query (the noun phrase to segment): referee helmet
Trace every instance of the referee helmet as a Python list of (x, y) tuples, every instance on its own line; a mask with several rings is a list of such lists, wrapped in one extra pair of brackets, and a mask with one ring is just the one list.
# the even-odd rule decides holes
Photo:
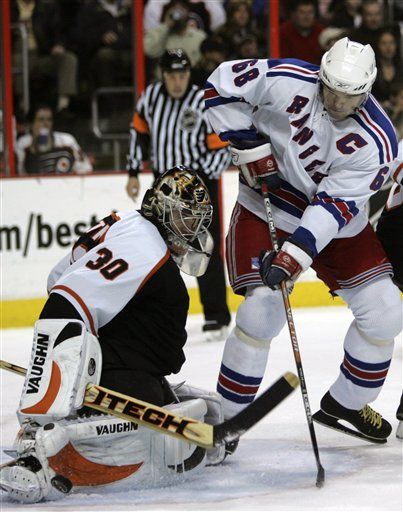
[(191, 63), (189, 57), (183, 49), (169, 49), (164, 52), (160, 59), (159, 63), (160, 67), (163, 72), (171, 72), (189, 70), (191, 69)]

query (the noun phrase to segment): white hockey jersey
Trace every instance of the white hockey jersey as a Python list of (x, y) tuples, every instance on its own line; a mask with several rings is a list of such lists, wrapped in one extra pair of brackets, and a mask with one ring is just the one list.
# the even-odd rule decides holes
[(398, 156), (394, 163), (391, 174), (394, 184), (393, 184), (387, 201), (386, 208), (387, 210), (391, 210), (399, 206), (403, 205), (403, 139), (399, 142), (398, 149)]
[(185, 359), (182, 349), (187, 337), (185, 329), (189, 300), (185, 284), (165, 242), (155, 226), (137, 211), (126, 213), (117, 213), (105, 218), (81, 236), (74, 246), (70, 256), (62, 259), (53, 269), (48, 278), (48, 289), (51, 294), (58, 293), (71, 304), (86, 324), (88, 330), (99, 337), (105, 361), (136, 368), (140, 367), (151, 372), (165, 375), (178, 372)]
[[(273, 153), (277, 161), (282, 185), (280, 190), (270, 194), (276, 226), (284, 231), (292, 233), (294, 238), (310, 248), (315, 257), (333, 238), (354, 236), (364, 228), (367, 222), (364, 206), (370, 196), (380, 188), (389, 175), (391, 163), (397, 155), (397, 142), (393, 125), (383, 110), (372, 96), (352, 115), (341, 121), (332, 121), (325, 110), (319, 93), (318, 66), (294, 59), (227, 61), (218, 67), (208, 79), (205, 92), (205, 101), (210, 122), (223, 141), (257, 141), (263, 138), (270, 138)], [(238, 202), (261, 218), (266, 219), (264, 206), (259, 190), (249, 187), (241, 175)]]
[[(40, 173), (61, 174), (72, 172), (76, 174), (86, 174), (93, 171), (92, 165), (87, 155), (83, 152), (76, 139), (69, 133), (54, 131), (56, 132), (52, 132), (53, 143), (52, 148), (44, 153), (37, 155), (40, 159), (39, 168), (40, 166)], [(29, 133), (19, 138), (16, 145), (16, 149), (18, 164), (18, 174), (32, 173), (29, 169), (26, 169), (26, 162), (29, 149), (33, 142), (32, 134)]]

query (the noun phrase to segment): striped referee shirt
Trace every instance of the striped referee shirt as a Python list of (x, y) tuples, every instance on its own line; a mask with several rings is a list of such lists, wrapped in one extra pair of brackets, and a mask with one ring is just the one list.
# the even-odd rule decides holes
[(210, 179), (217, 179), (230, 163), (231, 158), (227, 143), (221, 141), (212, 128), (206, 116), (204, 100), (204, 91), (191, 84), (182, 99), (174, 99), (168, 93), (163, 82), (157, 82), (148, 86), (139, 99), (134, 114), (130, 131), (130, 143), (127, 168), (130, 176), (136, 176), (142, 169), (144, 160), (149, 159), (153, 173), (159, 174), (177, 165), (181, 164), (193, 170)]

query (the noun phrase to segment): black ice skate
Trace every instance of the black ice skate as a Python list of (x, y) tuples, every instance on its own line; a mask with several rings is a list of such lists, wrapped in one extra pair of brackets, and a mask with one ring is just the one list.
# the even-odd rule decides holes
[[(327, 392), (322, 399), (320, 405), (321, 409), (313, 415), (313, 420), (325, 426), (365, 440), (374, 443), (382, 444), (387, 442), (387, 437), (390, 435), (392, 428), (389, 422), (382, 418), (382, 416), (367, 405), (360, 410), (354, 410), (346, 408), (341, 405)], [(339, 422), (339, 420), (345, 421), (354, 426), (356, 430), (350, 428)]]
[(403, 392), (402, 394), (400, 404), (396, 412), (396, 417), (399, 421), (399, 422), (396, 433), (396, 437), (403, 440)]
[(237, 448), (239, 443), (239, 438), (237, 438), (232, 441), (229, 441), (225, 443), (225, 452), (226, 456), (231, 455), (233, 455)]
[(400, 404), (396, 412), (396, 418), (401, 421), (403, 421), (403, 392), (400, 400)]

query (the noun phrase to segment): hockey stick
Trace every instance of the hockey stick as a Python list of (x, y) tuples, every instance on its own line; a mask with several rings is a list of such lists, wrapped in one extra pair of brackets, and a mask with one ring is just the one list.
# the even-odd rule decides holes
[[(111, 390), (103, 387), (91, 384), (87, 386), (83, 405), (102, 412), (113, 415), (146, 427), (207, 449), (212, 448), (223, 442), (230, 442), (241, 435), (252, 427), (289, 395), (299, 384), (298, 378), (292, 372), (287, 372), (281, 377), (253, 402), (234, 417), (220, 424), (212, 425), (190, 418), (175, 415), (169, 410)], [(26, 375), (26, 369), (16, 365), (0, 360), (0, 368), (22, 375)]]
[[(280, 284), (286, 315), (294, 357), (301, 386), (301, 390), (305, 411), (310, 433), (311, 441), (318, 469), (316, 483), (316, 487), (322, 487), (325, 479), (325, 471), (320, 461), (319, 452), (309, 401), (299, 348), (288, 291), (284, 280)], [(268, 184), (262, 183), (261, 188), (264, 200), (271, 242), (274, 250), (279, 253), (279, 245), (270, 202)]]

